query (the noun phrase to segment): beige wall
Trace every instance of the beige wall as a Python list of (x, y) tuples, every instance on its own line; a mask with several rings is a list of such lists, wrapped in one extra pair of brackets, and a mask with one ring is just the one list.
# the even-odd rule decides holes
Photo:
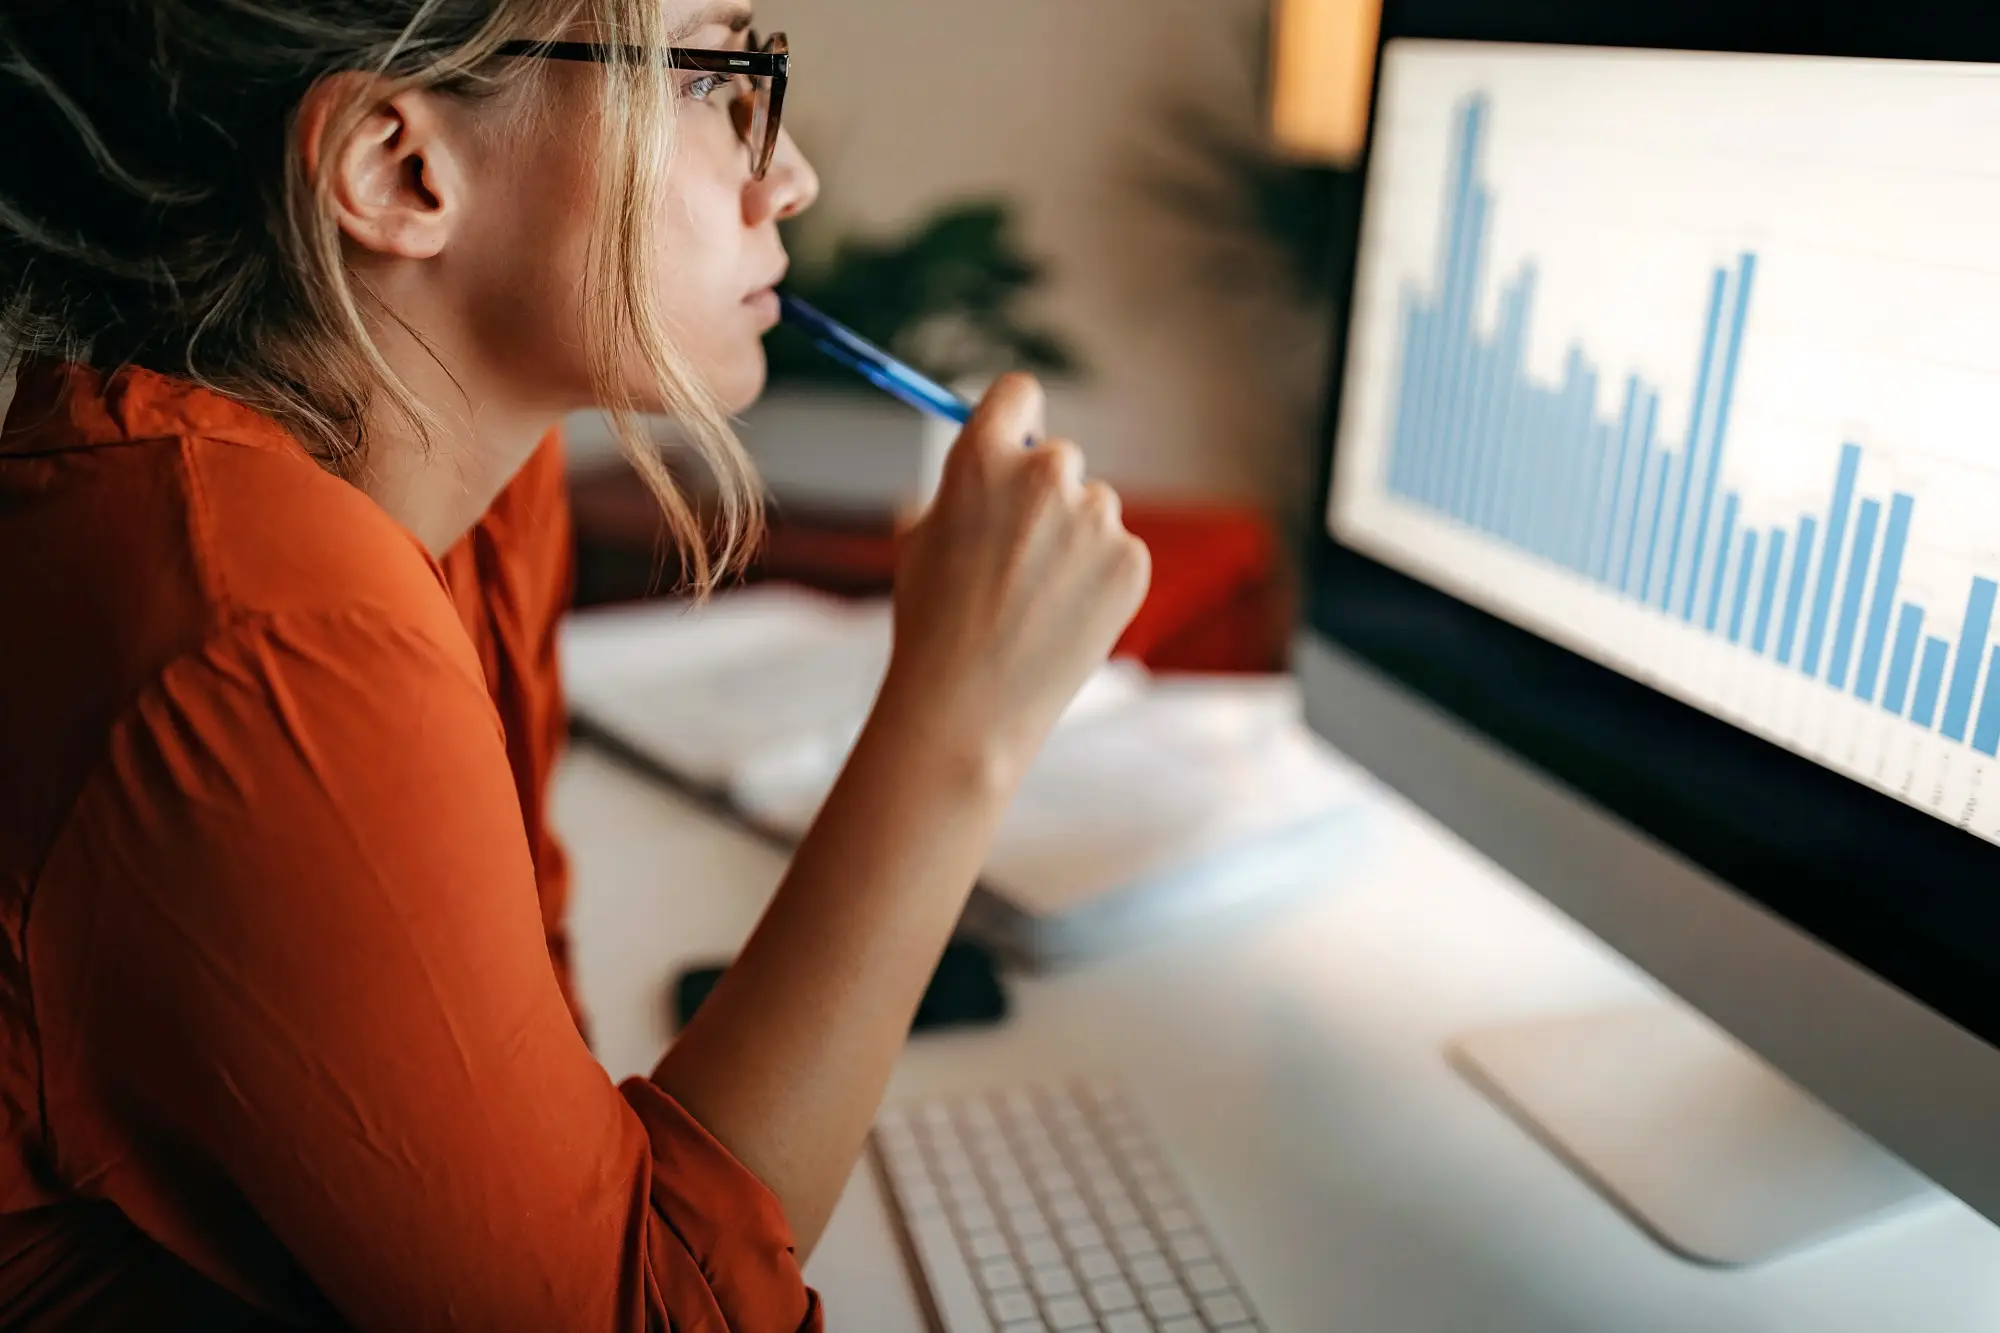
[(1275, 301), (1220, 294), (1196, 277), (1206, 243), (1136, 189), (1142, 154), (1167, 142), (1159, 112), (1176, 96), (1206, 100), (1250, 134), (1258, 130), (1256, 31), (1266, 0), (759, 0), (759, 26), (788, 30), (796, 57), (790, 119), (825, 180), (823, 211), (868, 227), (895, 227), (950, 197), (999, 193), (1019, 201), (1028, 243), (1057, 270), (1044, 313), (1077, 342), (1095, 371), (1088, 383), (1059, 393), (1052, 429), (1081, 438), (1100, 473), (1132, 492), (1218, 494), (1279, 500), (1299, 486), (1301, 374), (1316, 382), (1320, 329), (1287, 322)]

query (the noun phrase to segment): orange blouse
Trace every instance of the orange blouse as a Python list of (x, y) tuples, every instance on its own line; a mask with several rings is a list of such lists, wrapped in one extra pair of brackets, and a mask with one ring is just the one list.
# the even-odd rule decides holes
[(0, 1326), (10, 1329), (771, 1330), (820, 1328), (777, 1199), (680, 1107), (647, 1079), (615, 1087), (592, 1058), (567, 1005), (560, 920), (566, 870), (542, 808), (563, 725), (552, 642), (568, 564), (559, 442), (551, 439), (475, 530), (439, 564), (361, 492), (324, 471), (270, 419), (221, 396), (139, 369), (106, 378), (80, 367), (30, 363), (0, 441), (0, 1071)]

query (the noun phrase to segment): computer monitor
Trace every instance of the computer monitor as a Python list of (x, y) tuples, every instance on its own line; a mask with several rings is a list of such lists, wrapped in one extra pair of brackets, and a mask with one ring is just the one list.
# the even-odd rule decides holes
[(2000, 1220), (2000, 225), (2000, 19), (1963, 5), (1684, 1), (1672, 6), (1388, 0), (1352, 270), (1336, 329), (1325, 470), (1298, 664), (1314, 727), (1685, 999), (1691, 1008), (1576, 1017), (1468, 1039), (1460, 1066), (1667, 1244), (1713, 1263), (1755, 1262), (1945, 1189)]

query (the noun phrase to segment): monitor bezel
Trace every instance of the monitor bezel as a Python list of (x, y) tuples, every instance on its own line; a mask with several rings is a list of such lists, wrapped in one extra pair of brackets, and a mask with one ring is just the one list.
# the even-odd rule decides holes
[[(1341, 257), (1311, 541), (1305, 614), (1308, 626), (1573, 791), (1994, 1047), (2000, 1045), (2000, 988), (1992, 983), (1992, 959), (2000, 956), (2000, 887), (1981, 905), (1981, 880), (2000, 885), (1999, 847), (1447, 594), (1336, 540), (1325, 517), (1335, 461), (1366, 190), (1356, 190), (1338, 224), (1348, 252)], [(1465, 0), (1387, 0), (1376, 58), (1377, 83), (1388, 44), (1402, 38), (2000, 64), (2000, 18), (1918, 3), (1886, 12), (1852, 3), (1733, 5), (1703, 0), (1630, 13), (1580, 0), (1548, 0), (1507, 13)], [(1373, 158), (1376, 129), (1372, 108), (1362, 177)], [(1619, 759), (1638, 751), (1651, 756), (1644, 766)]]

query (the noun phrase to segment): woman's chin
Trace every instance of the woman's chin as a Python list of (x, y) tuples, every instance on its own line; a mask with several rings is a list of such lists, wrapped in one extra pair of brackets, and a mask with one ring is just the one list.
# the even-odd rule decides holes
[(731, 415), (741, 414), (757, 402), (763, 395), (768, 383), (768, 362), (760, 342), (754, 357), (735, 369), (735, 373), (722, 377), (723, 382), (717, 385), (717, 398)]

